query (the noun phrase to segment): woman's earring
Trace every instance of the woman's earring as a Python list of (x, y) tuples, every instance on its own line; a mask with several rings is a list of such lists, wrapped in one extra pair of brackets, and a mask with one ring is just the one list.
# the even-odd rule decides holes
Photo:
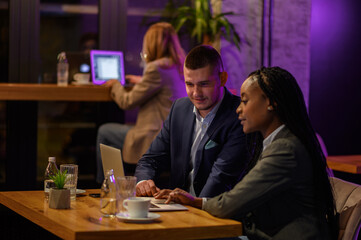
[(273, 110), (271, 106), (268, 106), (267, 110), (270, 111), (272, 111)]

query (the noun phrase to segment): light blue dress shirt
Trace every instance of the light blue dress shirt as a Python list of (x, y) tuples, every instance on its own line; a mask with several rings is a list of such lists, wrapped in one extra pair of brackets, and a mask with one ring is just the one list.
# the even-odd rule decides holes
[(191, 162), (190, 160), (191, 169), (192, 169), (189, 174), (188, 178), (190, 182), (190, 186), (189, 193), (194, 196), (196, 195), (194, 189), (193, 185), (194, 177), (194, 171), (195, 161), (197, 150), (201, 141), (206, 133), (208, 128), (211, 124), (217, 112), (224, 97), (224, 90), (221, 99), (207, 115), (203, 118), (199, 113), (195, 106), (194, 105), (193, 111), (195, 115), (196, 119), (193, 136), (193, 143), (191, 149), (190, 156)]

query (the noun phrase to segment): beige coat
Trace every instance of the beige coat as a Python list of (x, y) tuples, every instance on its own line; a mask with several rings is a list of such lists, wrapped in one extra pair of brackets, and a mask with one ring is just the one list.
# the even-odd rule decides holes
[(161, 129), (164, 121), (168, 115), (173, 101), (181, 97), (186, 97), (185, 85), (183, 78), (176, 67), (168, 58), (163, 58), (146, 64), (141, 82), (137, 84), (128, 92), (121, 84), (114, 84), (111, 91), (112, 97), (119, 107), (125, 110), (139, 107), (139, 110), (135, 127), (129, 130), (126, 136), (124, 145), (122, 150), (123, 160), (128, 163), (136, 164), (141, 157), (148, 149), (151, 143)]

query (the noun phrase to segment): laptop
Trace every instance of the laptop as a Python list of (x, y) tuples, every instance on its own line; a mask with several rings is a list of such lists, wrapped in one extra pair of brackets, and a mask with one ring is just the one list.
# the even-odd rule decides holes
[[(107, 170), (112, 169), (113, 169), (114, 175), (116, 177), (120, 177), (124, 176), (124, 171), (122, 159), (121, 150), (113, 147), (102, 144), (100, 144), (100, 147), (102, 163), (103, 167), (104, 175), (105, 176)], [(151, 205), (149, 209), (149, 211), (153, 212), (154, 211), (177, 211), (188, 210), (186, 207), (180, 204), (171, 203), (169, 204), (164, 204), (165, 200), (166, 199), (156, 199), (152, 197), (146, 197), (151, 200)]]
[(188, 208), (180, 204), (177, 204), (172, 202), (168, 204), (165, 204), (166, 199), (156, 199), (153, 197), (149, 197), (150, 201), (151, 199), (151, 204), (149, 210), (151, 212), (171, 211), (181, 211), (188, 210)]
[(97, 85), (103, 84), (107, 81), (112, 79), (116, 79), (123, 85), (125, 84), (124, 65), (124, 61), (123, 52), (119, 51), (92, 50), (90, 52), (90, 58), (92, 78), (92, 82)]
[(104, 173), (104, 177), (106, 175), (106, 171), (112, 169), (114, 173), (114, 177), (123, 177), (124, 175), (123, 161), (122, 160), (121, 150), (113, 147), (102, 144), (100, 144), (100, 148), (102, 163)]

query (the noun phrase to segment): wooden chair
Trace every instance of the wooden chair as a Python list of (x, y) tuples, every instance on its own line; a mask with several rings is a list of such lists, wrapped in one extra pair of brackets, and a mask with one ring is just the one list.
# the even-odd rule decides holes
[(331, 176), (330, 180), (334, 190), (336, 206), (337, 211), (340, 215), (339, 220), (339, 227), (340, 225), (339, 234), (339, 240), (357, 240), (360, 231), (361, 225), (361, 186), (356, 184), (351, 183)]

